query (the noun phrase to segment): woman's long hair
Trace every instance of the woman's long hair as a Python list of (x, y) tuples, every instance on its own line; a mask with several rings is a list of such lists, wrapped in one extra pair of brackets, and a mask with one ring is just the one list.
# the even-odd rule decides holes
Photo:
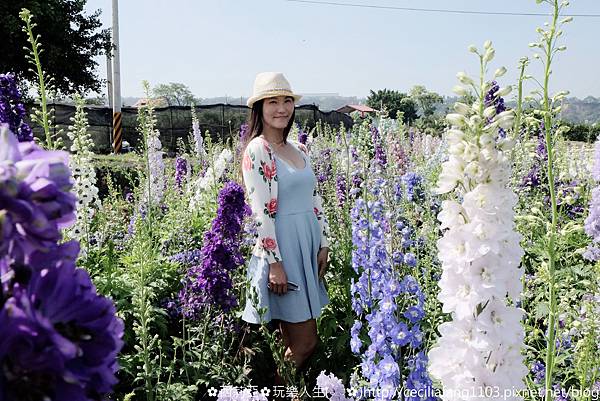
[[(263, 105), (265, 99), (261, 99), (253, 104), (249, 118), (247, 121), (248, 127), (246, 138), (242, 138), (241, 149), (241, 153), (242, 160), (247, 146), (250, 141), (256, 137), (262, 134), (264, 124), (262, 116), (263, 114)], [(286, 143), (290, 131), (295, 120), (295, 107), (294, 109), (288, 123), (283, 132), (283, 142)], [(242, 164), (240, 166), (240, 177), (241, 173)]]

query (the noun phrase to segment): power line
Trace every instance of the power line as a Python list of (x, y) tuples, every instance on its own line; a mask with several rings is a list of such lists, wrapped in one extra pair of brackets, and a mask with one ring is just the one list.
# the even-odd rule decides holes
[[(550, 14), (537, 13), (509, 12), (478, 11), (443, 9), (430, 9), (424, 8), (402, 7), (391, 6), (371, 5), (324, 1), (304, 0), (285, 0), (291, 2), (310, 4), (331, 5), (336, 6), (353, 7), (364, 8), (383, 9), (407, 11), (441, 13), (459, 14), (482, 15), (509, 16), (542, 16), (546, 17)], [(570, 16), (575, 17), (587, 17), (596, 18), (600, 17), (600, 14), (565, 14), (564, 17)]]

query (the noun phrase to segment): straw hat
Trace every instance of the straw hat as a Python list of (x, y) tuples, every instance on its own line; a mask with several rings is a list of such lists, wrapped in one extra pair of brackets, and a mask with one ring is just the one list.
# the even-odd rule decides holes
[(256, 75), (253, 90), (253, 94), (247, 101), (247, 106), (251, 108), (256, 101), (267, 98), (279, 96), (288, 96), (293, 97), (296, 102), (303, 96), (294, 94), (288, 81), (281, 72), (263, 72)]

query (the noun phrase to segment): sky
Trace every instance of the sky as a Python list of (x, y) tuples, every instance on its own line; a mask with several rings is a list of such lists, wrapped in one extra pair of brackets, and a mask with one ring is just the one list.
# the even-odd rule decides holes
[[(254, 78), (260, 71), (282, 71), (296, 93), (336, 93), (342, 96), (367, 97), (370, 91), (385, 88), (406, 92), (417, 83), (443, 95), (451, 95), (457, 72), (464, 71), (474, 77), (479, 73), (479, 61), (467, 49), (472, 43), (481, 48), (484, 40), (491, 40), (496, 50), (496, 58), (491, 64), (491, 72), (501, 65), (510, 71), (500, 80), (502, 86), (516, 83), (518, 60), (524, 56), (534, 56), (529, 43), (539, 39), (535, 29), (551, 19), (547, 16), (510, 16), (437, 13), (305, 3), (285, 0), (120, 0), (119, 5), (122, 96), (143, 96), (142, 81), (147, 79), (152, 87), (160, 83), (178, 82), (185, 84), (199, 98), (222, 96), (238, 97), (251, 95)], [(553, 63), (551, 91), (569, 90), (573, 97), (600, 96), (600, 40), (600, 18), (578, 17), (565, 26), (562, 41), (568, 50), (558, 54)], [(330, 2), (396, 7), (525, 13), (551, 13), (548, 4), (537, 5), (535, 0), (509, 0), (502, 2), (486, 0), (332, 0)], [(572, 0), (566, 14), (600, 14), (600, 0)], [(87, 0), (86, 11), (102, 10), (101, 20), (106, 28), (112, 25), (112, 0)], [(539, 60), (533, 60), (528, 72), (541, 81), (542, 69)], [(98, 58), (100, 77), (106, 77), (106, 58)], [(527, 90), (535, 89), (532, 80)]]

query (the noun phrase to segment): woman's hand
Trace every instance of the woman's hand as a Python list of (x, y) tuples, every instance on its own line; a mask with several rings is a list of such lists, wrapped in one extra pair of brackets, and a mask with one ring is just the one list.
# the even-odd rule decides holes
[(321, 280), (324, 276), (326, 272), (328, 265), (328, 254), (329, 248), (327, 247), (322, 247), (319, 251), (317, 257), (318, 266), (319, 270), (319, 277)]
[(287, 276), (283, 267), (282, 262), (275, 262), (270, 264), (269, 265), (269, 269), (268, 286), (271, 291), (278, 295), (284, 295), (287, 291)]

